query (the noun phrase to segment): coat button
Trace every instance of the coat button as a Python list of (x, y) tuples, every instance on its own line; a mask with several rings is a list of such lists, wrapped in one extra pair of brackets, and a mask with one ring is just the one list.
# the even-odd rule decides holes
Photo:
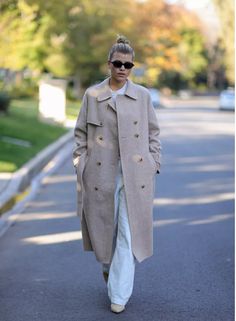
[(101, 136), (99, 136), (99, 140), (103, 140), (103, 137)]
[(139, 159), (139, 162), (142, 162), (143, 160), (143, 158), (141, 156)]
[(142, 185), (141, 188), (144, 189), (145, 187), (145, 185)]
[(132, 123), (136, 125), (138, 122), (139, 121), (135, 121)]
[(104, 125), (103, 124), (102, 120), (100, 123), (100, 126)]
[(133, 135), (137, 138), (139, 137), (139, 134), (137, 134)]
[(100, 166), (101, 164), (100, 160), (99, 162), (98, 160), (97, 165)]
[(97, 192), (98, 188), (98, 187), (94, 187), (94, 188)]

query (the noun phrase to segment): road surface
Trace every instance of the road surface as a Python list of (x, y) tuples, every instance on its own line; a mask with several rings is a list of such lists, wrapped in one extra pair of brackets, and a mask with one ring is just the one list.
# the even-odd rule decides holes
[(99, 263), (95, 259), (93, 253), (83, 252), (79, 220), (75, 215), (76, 198), (75, 189), (75, 176), (70, 157), (66, 162), (54, 175), (45, 179), (35, 199), (27, 204), (24, 211), (0, 240), (0, 321), (107, 321), (117, 320), (142, 321), (234, 321), (233, 301), (234, 263), (234, 201), (234, 134), (233, 113), (220, 111), (215, 108), (195, 105), (162, 109), (158, 110), (163, 151), (161, 174), (156, 177), (156, 193), (154, 201), (154, 254), (151, 258), (136, 266), (134, 291), (125, 311), (119, 315), (112, 314), (109, 309), (109, 302)]

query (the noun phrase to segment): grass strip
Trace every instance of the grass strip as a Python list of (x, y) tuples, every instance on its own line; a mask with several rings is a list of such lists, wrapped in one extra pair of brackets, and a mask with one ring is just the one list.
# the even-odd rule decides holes
[[(34, 99), (24, 99), (19, 100), (12, 100), (8, 115), (0, 115), (0, 172), (13, 172), (20, 168), (25, 163), (33, 157), (44, 148), (57, 139), (62, 135), (67, 132), (67, 129), (59, 125), (53, 125), (42, 123), (38, 118), (38, 102)], [(1, 137), (9, 137), (29, 142), (30, 147), (21, 146), (6, 141)], [(74, 104), (71, 108), (71, 117), (76, 114), (75, 109), (78, 109), (78, 105)]]

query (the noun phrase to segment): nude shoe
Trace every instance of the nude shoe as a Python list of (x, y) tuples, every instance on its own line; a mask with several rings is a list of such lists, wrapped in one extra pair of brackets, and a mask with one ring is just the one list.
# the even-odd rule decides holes
[(112, 303), (111, 306), (111, 311), (115, 313), (120, 313), (124, 311), (125, 310), (125, 306), (123, 305), (116, 304)]

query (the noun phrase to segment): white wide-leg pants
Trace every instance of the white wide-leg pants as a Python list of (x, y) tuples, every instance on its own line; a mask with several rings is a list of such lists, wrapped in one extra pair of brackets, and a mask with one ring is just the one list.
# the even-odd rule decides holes
[(103, 270), (109, 272), (109, 276), (107, 285), (108, 291), (108, 295), (111, 302), (116, 304), (125, 305), (128, 301), (132, 293), (133, 289), (134, 278), (135, 268), (135, 262), (136, 260), (132, 253), (131, 240), (131, 236), (128, 217), (127, 208), (127, 204), (123, 180), (122, 170), (120, 160), (119, 163), (117, 177), (116, 181), (115, 198), (115, 214), (114, 220), (115, 224), (114, 229), (113, 252), (112, 260), (110, 265), (106, 264), (103, 264)]

